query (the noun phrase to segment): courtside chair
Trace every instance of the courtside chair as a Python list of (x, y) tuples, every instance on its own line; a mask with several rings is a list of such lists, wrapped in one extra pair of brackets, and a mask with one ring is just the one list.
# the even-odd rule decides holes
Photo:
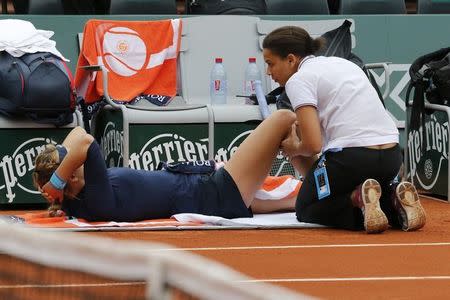
[(450, 0), (418, 0), (417, 7), (417, 14), (450, 14)]
[(328, 5), (327, 0), (266, 0), (267, 10), (267, 14), (272, 15), (326, 15), (330, 14)]
[(186, 14), (199, 15), (265, 15), (267, 10), (266, 5), (266, 1), (262, 0), (258, 0), (230, 1), (223, 0), (219, 1), (197, 0), (185, 0), (185, 10)]
[(29, 0), (29, 5), (28, 14), (45, 15), (55, 15), (64, 14), (63, 6), (62, 5), (62, 1), (58, 0), (31, 0), (30, 2)]
[(2, 5), (5, 10), (4, 13), (7, 13), (6, 9), (7, 3), (8, 2), (12, 2), (14, 8), (15, 14), (27, 14), (29, 9), (29, 4), (30, 0), (11, 0), (13, 1), (2, 0)]
[(343, 15), (360, 14), (406, 14), (406, 6), (404, 0), (340, 0), (339, 14)]
[(111, 0), (110, 13), (115, 15), (120, 14), (160, 14), (175, 15), (177, 14), (176, 1), (174, 0)]

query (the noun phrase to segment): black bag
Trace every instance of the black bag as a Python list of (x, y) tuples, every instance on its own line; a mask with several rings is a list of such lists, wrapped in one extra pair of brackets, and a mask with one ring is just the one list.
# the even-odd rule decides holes
[[(431, 112), (425, 109), (425, 99), (434, 104), (445, 105), (450, 106), (450, 47), (441, 49), (419, 57), (410, 65), (409, 74), (411, 79), (406, 92), (406, 105), (409, 106), (409, 99), (411, 91), (414, 88), (413, 100), (409, 125), (410, 129), (419, 129), (420, 125), (425, 129), (425, 113), (430, 114)], [(422, 150), (426, 147), (427, 140), (425, 139)]]
[(20, 57), (14, 57), (5, 51), (0, 51), (0, 113), (10, 117), (16, 117), (25, 116), (38, 123), (51, 124), (58, 126), (67, 125), (73, 121), (73, 114), (76, 105), (74, 88), (71, 71), (62, 59), (48, 52), (44, 52), (25, 54)]
[(265, 0), (188, 0), (187, 9), (189, 14), (200, 14), (217, 15), (221, 14), (236, 15), (247, 15), (258, 14), (262, 15), (267, 13), (267, 9)]
[(411, 79), (408, 89), (407, 99), (409, 99), (409, 93), (413, 87), (416, 88), (423, 89), (422, 94), (425, 94), (427, 99), (430, 103), (444, 105), (450, 105), (450, 47), (448, 48), (444, 48), (425, 55), (421, 56), (414, 61), (410, 67), (409, 72)]
[[(380, 100), (384, 106), (382, 95), (373, 75), (367, 70), (361, 58), (351, 52), (351, 38), (350, 27), (352, 23), (348, 20), (345, 20), (342, 25), (337, 28), (327, 32), (322, 35), (326, 42), (324, 47), (315, 53), (316, 56), (334, 56), (344, 58), (358, 65), (365, 73), (376, 90)], [(290, 102), (283, 88), (277, 88), (268, 94), (278, 95), (276, 102), (278, 109), (284, 108), (285, 109), (292, 109)]]

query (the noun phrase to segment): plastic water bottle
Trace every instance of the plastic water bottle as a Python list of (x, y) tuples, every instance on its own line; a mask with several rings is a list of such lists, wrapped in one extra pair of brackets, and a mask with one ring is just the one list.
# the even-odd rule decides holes
[[(256, 95), (255, 82), (257, 80), (261, 80), (261, 73), (256, 63), (256, 58), (252, 57), (248, 60), (249, 62), (245, 71), (244, 88), (242, 93), (246, 96)], [(248, 104), (252, 103), (250, 99), (246, 97), (246, 103)]]
[(263, 91), (262, 86), (261, 80), (255, 80), (255, 90), (259, 108), (262, 118), (265, 119), (270, 115), (270, 113), (266, 98)]
[(215, 105), (218, 104), (226, 104), (227, 94), (227, 77), (225, 69), (222, 63), (223, 62), (222, 58), (215, 58), (215, 63), (211, 72), (210, 81), (210, 96), (211, 104)]

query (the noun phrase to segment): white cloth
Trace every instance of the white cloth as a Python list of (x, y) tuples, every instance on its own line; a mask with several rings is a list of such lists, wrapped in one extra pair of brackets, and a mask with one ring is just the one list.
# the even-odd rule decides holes
[(294, 212), (290, 213), (257, 214), (256, 214), (251, 218), (240, 218), (228, 219), (221, 217), (190, 213), (186, 213), (176, 214), (171, 217), (175, 218), (178, 221), (183, 223), (186, 222), (199, 222), (210, 225), (221, 226), (229, 226), (233, 227), (240, 226), (259, 227), (263, 228), (278, 227), (293, 227), (297, 228), (300, 227), (309, 228), (326, 227), (322, 225), (309, 223), (299, 222), (296, 217)]
[(302, 106), (311, 105), (316, 107), (320, 121), (323, 138), (323, 147), (322, 152), (334, 148), (359, 147), (399, 142), (399, 133), (393, 120), (386, 111), (379, 99), (378, 95), (365, 74), (357, 65), (345, 59), (336, 57), (308, 56), (301, 63), (298, 70), (287, 82), (285, 88), (294, 110)]
[(45, 52), (49, 52), (57, 56), (66, 61), (68, 61), (56, 48), (56, 42), (49, 39), (54, 35), (54, 31), (40, 30), (36, 29), (32, 23), (28, 21), (16, 19), (5, 19), (0, 21), (0, 51), (5, 51), (15, 57), (19, 57), (27, 53)]

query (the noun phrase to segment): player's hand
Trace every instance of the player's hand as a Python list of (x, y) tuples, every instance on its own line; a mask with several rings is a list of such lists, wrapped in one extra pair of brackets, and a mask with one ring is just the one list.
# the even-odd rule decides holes
[(59, 190), (55, 188), (54, 187), (50, 182), (47, 182), (40, 190), (40, 191), (42, 195), (48, 202), (53, 203), (61, 203), (63, 199), (63, 190)]
[(283, 155), (288, 157), (292, 157), (297, 156), (297, 152), (300, 144), (300, 140), (297, 134), (296, 128), (297, 124), (295, 123), (293, 124), (292, 124), (290, 133), (287, 136), (281, 143), (281, 150)]

